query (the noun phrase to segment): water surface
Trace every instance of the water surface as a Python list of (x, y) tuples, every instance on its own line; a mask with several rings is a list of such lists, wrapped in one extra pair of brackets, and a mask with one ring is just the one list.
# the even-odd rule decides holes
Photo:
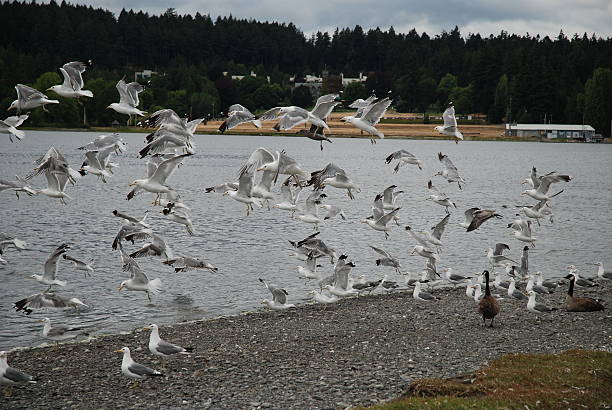
[[(302, 239), (313, 232), (312, 226), (290, 218), (287, 212), (263, 208), (246, 217), (244, 205), (219, 194), (204, 194), (204, 188), (234, 179), (241, 164), (256, 147), (288, 151), (309, 173), (332, 161), (346, 170), (361, 190), (352, 202), (343, 191), (327, 187), (328, 202), (343, 207), (349, 220), (335, 219), (322, 224), (320, 237), (339, 252), (346, 252), (357, 265), (353, 273), (375, 279), (394, 271), (375, 266), (376, 255), (367, 245), (382, 247), (400, 259), (405, 270), (420, 272), (425, 261), (409, 254), (415, 244), (402, 225), (409, 224), (416, 229), (428, 229), (445, 216), (443, 208), (426, 200), (428, 179), (442, 168), (436, 156), (439, 151), (450, 156), (467, 182), (462, 191), (438, 177), (433, 183), (450, 196), (457, 205), (443, 238), (444, 248), (439, 267), (452, 266), (457, 273), (471, 274), (487, 267), (486, 249), (498, 242), (509, 243), (512, 256), (519, 260), (523, 244), (511, 237), (507, 226), (521, 205), (536, 202), (519, 194), (525, 187), (520, 184), (534, 164), (542, 172), (556, 171), (571, 174), (575, 179), (568, 184), (555, 184), (551, 190), (565, 189), (564, 193), (554, 199), (555, 222), (534, 228), (538, 246), (531, 252), (530, 270), (541, 270), (545, 276), (561, 276), (569, 263), (579, 266), (586, 275), (596, 271), (585, 263), (601, 260), (610, 265), (612, 201), (612, 145), (487, 142), (464, 142), (457, 145), (449, 141), (384, 140), (373, 146), (367, 139), (336, 139), (321, 152), (318, 143), (303, 138), (267, 136), (195, 136), (198, 154), (187, 159), (169, 181), (181, 194), (184, 202), (190, 206), (196, 234), (190, 237), (183, 227), (163, 218), (151, 204), (153, 194), (144, 194), (127, 203), (128, 183), (146, 176), (146, 161), (137, 159), (136, 152), (143, 144), (144, 134), (122, 134), (130, 150), (114, 160), (121, 165), (106, 185), (89, 174), (66, 190), (73, 199), (66, 206), (43, 195), (18, 199), (11, 193), (0, 193), (3, 214), (0, 229), (28, 242), (28, 250), (18, 253), (11, 249), (4, 256), (11, 263), (0, 266), (0, 350), (42, 343), (41, 324), (35, 320), (46, 317), (65, 325), (90, 324), (101, 334), (133, 329), (152, 322), (161, 324), (232, 314), (259, 308), (268, 291), (257, 280), (260, 276), (288, 290), (290, 302), (303, 303), (314, 286), (296, 278), (298, 261), (289, 256), (288, 240)], [(151, 209), (149, 220), (176, 252), (204, 258), (219, 267), (219, 275), (196, 271), (174, 274), (172, 269), (149, 257), (138, 261), (150, 278), (160, 277), (165, 291), (150, 302), (142, 292), (116, 291), (119, 284), (128, 277), (121, 269), (120, 255), (109, 246), (121, 223), (111, 213), (114, 208), (135, 216)], [(60, 259), (59, 278), (69, 282), (60, 294), (80, 297), (90, 308), (80, 311), (47, 311), (25, 316), (12, 310), (12, 302), (45, 289), (28, 275), (42, 273), (43, 264), (50, 251), (65, 241), (71, 244), (71, 255), (80, 259), (95, 258), (96, 272), (89, 279)], [(82, 163), (84, 152), (76, 149), (99, 134), (84, 132), (28, 132), (23, 142), (11, 144), (7, 138), (0, 138), (0, 178), (28, 174), (36, 160), (52, 145), (61, 151), (75, 169)], [(402, 226), (394, 226), (389, 238), (359, 222), (369, 215), (374, 195), (393, 183), (406, 193), (398, 201)], [(463, 221), (463, 211), (473, 206), (495, 209), (506, 218), (488, 221), (478, 231), (468, 234), (456, 224)], [(403, 147), (423, 160), (423, 171), (407, 165), (395, 175), (383, 159), (390, 153)], [(42, 189), (46, 184), (45, 177), (36, 177), (31, 184)], [(324, 272), (332, 273), (331, 265), (324, 259)], [(125, 244), (129, 252), (137, 247)]]

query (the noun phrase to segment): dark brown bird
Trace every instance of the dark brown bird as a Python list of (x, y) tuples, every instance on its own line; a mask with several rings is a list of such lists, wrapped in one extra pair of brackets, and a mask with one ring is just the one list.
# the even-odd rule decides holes
[(499, 313), (500, 309), (499, 305), (495, 297), (491, 294), (489, 284), (489, 271), (485, 270), (483, 273), (485, 276), (486, 285), (485, 290), (485, 295), (480, 301), (478, 306), (478, 310), (480, 314), (482, 314), (484, 324), (486, 325), (486, 320), (489, 319), (491, 320), (490, 327), (494, 327), (493, 326), (494, 317)]
[(567, 312), (588, 312), (604, 310), (604, 306), (599, 300), (587, 297), (577, 297), (573, 296), (573, 293), (575, 281), (575, 276), (570, 274), (569, 276), (570, 282), (568, 293), (566, 297), (565, 305)]
[(467, 233), (475, 230), (483, 224), (484, 222), (493, 217), (502, 218), (501, 215), (495, 213), (495, 211), (491, 210), (477, 209), (479, 210), (474, 211), (472, 215), (472, 220), (470, 224), (467, 229)]

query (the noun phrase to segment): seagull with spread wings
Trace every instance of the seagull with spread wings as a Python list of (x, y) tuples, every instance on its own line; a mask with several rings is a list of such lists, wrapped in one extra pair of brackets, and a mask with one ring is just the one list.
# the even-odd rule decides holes
[(384, 138), (384, 134), (375, 127), (379, 122), (392, 102), (390, 98), (387, 97), (373, 102), (364, 109), (360, 117), (352, 116), (346, 116), (341, 118), (341, 121), (348, 123), (363, 131), (367, 132), (370, 136), (370, 140), (372, 144), (377, 143), (373, 136), (377, 136), (380, 140)]
[(224, 133), (224, 132), (244, 123), (251, 123), (257, 128), (262, 128), (261, 120), (257, 119), (248, 109), (240, 104), (232, 104), (228, 109), (228, 116), (219, 127), (219, 132)]
[(131, 192), (132, 196), (128, 195), (128, 200), (138, 193), (137, 191), (142, 191), (142, 190), (158, 194), (156, 200), (157, 202), (160, 198), (161, 194), (168, 193), (173, 189), (166, 184), (167, 178), (172, 174), (179, 164), (187, 157), (193, 155), (189, 153), (184, 153), (186, 154), (177, 155), (165, 160), (158, 164), (153, 173), (148, 176), (147, 178), (134, 180), (129, 186), (135, 186), (135, 189)]
[(286, 296), (289, 294), (285, 289), (279, 288), (273, 285), (269, 284), (263, 279), (259, 278), (259, 281), (263, 283), (273, 296), (272, 300), (266, 299), (268, 298), (262, 300), (262, 303), (268, 305), (271, 309), (276, 310), (283, 310), (294, 307), (296, 306), (293, 304), (288, 304)]
[(343, 169), (332, 163), (328, 163), (322, 170), (312, 172), (310, 180), (308, 181), (308, 185), (314, 185), (315, 189), (319, 190), (328, 185), (340, 189), (346, 189), (350, 199), (354, 199), (352, 191), (360, 192), (360, 189), (355, 186)]
[(13, 138), (14, 136), (17, 140), (21, 140), (25, 137), (25, 133), (22, 131), (17, 129), (21, 124), (29, 118), (29, 113), (24, 114), (16, 116), (10, 116), (0, 121), (0, 133), (7, 134), (11, 143), (13, 142)]
[(443, 135), (454, 137), (456, 143), (463, 139), (463, 134), (459, 130), (457, 126), (457, 121), (455, 115), (455, 109), (451, 102), (451, 105), (444, 111), (442, 116), (444, 122), (443, 126), (436, 126), (434, 129)]
[(46, 110), (45, 105), (50, 104), (59, 104), (59, 100), (50, 100), (46, 95), (31, 87), (21, 84), (17, 84), (15, 87), (17, 94), (17, 100), (14, 100), (7, 110), (16, 109), (18, 116), (23, 111), (30, 110), (41, 106), (45, 112)]
[(64, 98), (75, 98), (78, 100), (80, 96), (92, 98), (94, 94), (89, 90), (83, 90), (84, 84), (82, 73), (84, 73), (87, 67), (91, 66), (91, 59), (86, 63), (80, 62), (78, 61), (66, 63), (59, 69), (63, 77), (63, 83), (60, 85), (55, 85), (47, 89), (47, 91), (52, 91)]
[(397, 164), (394, 169), (394, 173), (397, 173), (401, 167), (407, 164), (416, 165), (422, 171), (422, 162), (415, 156), (406, 150), (402, 149), (392, 153), (386, 157), (385, 162), (386, 164), (390, 164), (394, 160), (398, 160)]
[(36, 275), (36, 274), (29, 276), (39, 282), (49, 286), (46, 292), (50, 290), (53, 285), (65, 286), (67, 282), (63, 281), (57, 279), (58, 261), (59, 257), (63, 254), (69, 249), (69, 244), (62, 244), (53, 251), (47, 259), (44, 264), (44, 268), (43, 275)]
[(151, 280), (148, 277), (138, 264), (134, 258), (129, 255), (121, 248), (121, 253), (123, 264), (123, 271), (130, 273), (130, 278), (122, 282), (118, 288), (119, 292), (123, 289), (134, 291), (142, 291), (146, 292), (149, 302), (151, 302), (151, 294), (156, 295), (161, 291), (162, 284), (160, 279), (158, 278)]
[(118, 113), (130, 116), (135, 115), (144, 116), (146, 113), (137, 108), (139, 104), (139, 99), (138, 94), (144, 90), (144, 86), (143, 86), (137, 82), (125, 83), (124, 79), (122, 79), (117, 82), (116, 87), (120, 97), (119, 103), (113, 103), (106, 107), (108, 109), (112, 109)]

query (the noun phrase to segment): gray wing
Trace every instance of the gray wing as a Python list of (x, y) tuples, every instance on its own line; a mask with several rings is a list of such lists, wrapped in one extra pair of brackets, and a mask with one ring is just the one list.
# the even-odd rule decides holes
[(147, 376), (151, 375), (155, 373), (155, 370), (152, 369), (138, 363), (133, 362), (133, 363), (128, 366), (128, 369), (131, 373), (136, 374), (140, 376)]
[(389, 106), (391, 105), (392, 101), (387, 97), (371, 105), (366, 108), (362, 115), (363, 120), (368, 122), (372, 125), (376, 125), (380, 120)]
[(56, 278), (57, 268), (57, 263), (60, 256), (66, 252), (69, 247), (67, 244), (63, 244), (54, 250), (45, 262), (44, 267), (44, 271), (43, 276), (45, 279), (49, 279), (53, 280)]
[(504, 250), (508, 250), (510, 249), (508, 245), (503, 243), (496, 243), (494, 252), (494, 256), (501, 255), (502, 255)]
[(166, 355), (170, 355), (179, 353), (185, 350), (182, 347), (172, 344), (162, 340), (160, 340), (157, 346), (157, 350), (163, 354)]
[(16, 128), (17, 127), (21, 125), (24, 121), (28, 119), (29, 115), (30, 114), (23, 114), (25, 115), (14, 116), (10, 116), (5, 119), (4, 122), (8, 125)]
[(194, 154), (187, 153), (185, 154), (181, 154), (166, 160), (159, 164), (152, 178), (151, 179), (161, 184), (165, 184), (166, 180), (172, 173), (185, 157), (187, 157)]
[(377, 222), (383, 225), (386, 225), (389, 221), (395, 217), (397, 213), (401, 208), (398, 207), (393, 210), (380, 218), (379, 218)]
[(391, 255), (382, 249), (375, 247), (371, 245), (369, 245), (374, 251), (387, 258), (392, 259)]
[(3, 376), (8, 379), (15, 383), (20, 383), (29, 382), (35, 379), (31, 376), (27, 374), (15, 369), (11, 367), (7, 367), (4, 371), (4, 372)]
[(447, 215), (447, 216), (442, 219), (439, 223), (432, 228), (432, 236), (439, 240), (441, 239), (441, 237), (450, 218), (450, 214)]
[(283, 115), (278, 122), (273, 128), (278, 131), (291, 129), (296, 126), (307, 122), (308, 118), (308, 112), (303, 109), (295, 109)]
[(455, 115), (455, 111), (454, 106), (450, 106), (445, 110), (443, 114), (444, 128), (451, 127), (457, 127), (457, 123)]
[(378, 220), (382, 217), (384, 216), (383, 203), (382, 199), (382, 195), (378, 194), (375, 198), (372, 207), (373, 218), (374, 220)]
[(448, 177), (451, 178), (458, 178), (459, 176), (457, 168), (455, 166), (448, 156), (441, 153), (439, 153), (438, 156), (439, 159), (445, 167), (448, 173)]
[(39, 99), (43, 98), (47, 98), (46, 95), (35, 89), (31, 87), (21, 84), (17, 84), (15, 87), (17, 94), (18, 100), (25, 102), (31, 100)]
[(240, 104), (234, 104), (228, 107), (228, 113), (237, 112), (241, 111), (244, 112), (250, 113), (250, 112), (247, 108)]
[(346, 175), (346, 172), (344, 170), (333, 163), (328, 163), (322, 170), (316, 171), (311, 173), (311, 178), (309, 182), (309, 186), (313, 184), (318, 190), (321, 186), (321, 185), (326, 178), (330, 178), (339, 175)]
[(263, 121), (276, 119), (282, 107), (275, 107), (265, 112), (258, 117), (259, 120)]
[(143, 86), (137, 82), (131, 82), (126, 85), (126, 91), (129, 96), (131, 100), (131, 105), (136, 108), (139, 104), (139, 99), (138, 94), (144, 90), (144, 86)]
[(245, 109), (247, 111), (232, 111), (219, 128), (219, 131), (222, 132), (229, 130), (243, 123), (255, 120), (255, 116), (249, 111)]
[(283, 152), (280, 152), (279, 157), (278, 173), (286, 173), (289, 167), (293, 167), (297, 165), (297, 161)]
[(66, 71), (69, 76), (71, 85), (74, 90), (81, 90), (84, 84), (82, 77), (82, 73), (85, 72), (87, 65), (82, 62), (70, 62), (63, 65), (63, 69)]
[(421, 298), (425, 300), (436, 300), (436, 298), (432, 295), (428, 293), (424, 292), (421, 292), (417, 295)]
[(253, 183), (253, 175), (249, 173), (245, 173), (241, 175), (239, 179), (238, 192), (242, 195), (246, 197), (250, 197), (251, 195)]
[[(311, 113), (314, 116), (323, 120), (328, 117), (336, 106), (340, 104), (340, 102), (335, 101), (326, 101), (321, 103), (317, 103), (317, 104)], [(319, 100), (324, 97), (324, 96), (319, 98)]]
[(269, 163), (274, 161), (275, 159), (274, 155), (268, 150), (264, 148), (260, 147), (253, 152), (242, 166), (239, 171), (239, 175), (241, 175), (252, 170), (252, 169), (260, 167), (261, 165)]
[(552, 173), (547, 175), (540, 178), (540, 183), (537, 191), (543, 194), (547, 193), (552, 183), (563, 182), (569, 182), (572, 178), (568, 175), (561, 175)]
[(392, 204), (393, 202), (393, 190), (397, 187), (394, 185), (392, 185), (388, 187), (383, 191), (383, 202), (385, 203)]

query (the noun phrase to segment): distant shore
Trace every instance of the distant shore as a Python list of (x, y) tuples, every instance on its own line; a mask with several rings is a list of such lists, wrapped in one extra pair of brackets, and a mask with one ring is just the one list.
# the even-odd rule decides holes
[[(368, 406), (398, 397), (413, 380), (432, 377), (449, 377), (471, 371), (504, 354), (521, 352), (556, 353), (575, 348), (612, 351), (610, 332), (612, 321), (609, 310), (591, 313), (567, 313), (561, 307), (565, 297), (564, 288), (552, 295), (539, 297), (538, 301), (561, 308), (547, 315), (527, 312), (524, 302), (506, 298), (500, 302), (501, 310), (494, 328), (483, 328), (474, 302), (466, 297), (463, 288), (436, 290), (441, 301), (434, 303), (417, 303), (409, 292), (351, 298), (326, 306), (309, 304), (281, 312), (263, 310), (234, 316), (160, 327), (161, 338), (194, 349), (192, 356), (173, 359), (163, 363), (147, 351), (148, 332), (138, 330), (130, 333), (97, 337), (84, 342), (12, 351), (9, 355), (9, 364), (38, 378), (38, 384), (14, 388), (10, 397), (0, 396), (0, 408), (128, 408), (139, 407), (174, 408), (341, 408), (352, 406)], [(144, 381), (136, 388), (128, 388), (129, 379), (120, 373), (121, 355), (113, 351), (123, 346), (130, 347), (136, 361), (163, 371), (167, 376)], [(580, 294), (612, 300), (612, 285), (603, 284), (596, 289), (580, 290)]]
[[(112, 133), (149, 133), (154, 131), (154, 129), (143, 128), (139, 127), (122, 127), (118, 128), (112, 127), (70, 128), (54, 127), (40, 127), (36, 128), (20, 127), (25, 131), (42, 131), (65, 132), (87, 132)], [(477, 136), (471, 135), (464, 135), (464, 141), (492, 141), (515, 142), (569, 143), (583, 143), (572, 139), (551, 139), (531, 137), (518, 137), (499, 135), (501, 136), (481, 135)], [(273, 130), (263, 131), (255, 128), (247, 129), (240, 127), (223, 133), (213, 130), (198, 128), (196, 135), (234, 135), (257, 136), (266, 136), (305, 137), (294, 132), (289, 133), (277, 132)], [(455, 140), (452, 138), (441, 135), (385, 135), (385, 139), (429, 140)], [(326, 134), (330, 139), (339, 138), (355, 138), (368, 139), (370, 136), (357, 134), (337, 134), (333, 133)], [(604, 139), (601, 143), (607, 144), (612, 143), (612, 139)]]

